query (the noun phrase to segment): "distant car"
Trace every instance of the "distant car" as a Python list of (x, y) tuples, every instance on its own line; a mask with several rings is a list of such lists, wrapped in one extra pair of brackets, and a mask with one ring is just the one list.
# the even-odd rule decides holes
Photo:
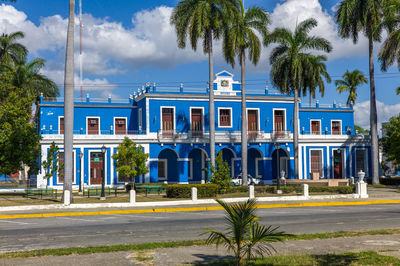
[[(239, 186), (243, 184), (242, 175), (242, 173), (240, 173), (237, 177), (232, 179), (231, 181), (235, 186)], [(255, 178), (248, 174), (248, 184), (257, 185), (261, 183), (261, 178)]]

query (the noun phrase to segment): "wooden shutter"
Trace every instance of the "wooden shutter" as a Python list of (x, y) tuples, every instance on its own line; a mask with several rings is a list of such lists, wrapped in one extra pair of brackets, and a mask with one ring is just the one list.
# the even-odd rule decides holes
[(311, 121), (311, 134), (315, 135), (319, 135), (320, 133), (320, 121)]
[(60, 119), (60, 123), (59, 134), (64, 134), (64, 119), (62, 116)]
[(332, 135), (340, 135), (340, 121), (332, 121)]
[(192, 136), (201, 136), (203, 130), (202, 119), (202, 109), (192, 109), (191, 118), (191, 122)]
[(319, 173), (319, 177), (322, 177), (322, 151), (320, 150), (311, 150), (311, 173)]
[(231, 110), (229, 109), (220, 109), (219, 112), (220, 119), (220, 123), (219, 126), (225, 126), (230, 127), (231, 125)]
[(257, 136), (258, 126), (258, 111), (256, 110), (248, 110), (248, 134), (250, 138), (254, 138)]
[(92, 135), (98, 135), (99, 133), (99, 119), (97, 118), (88, 118), (88, 124), (87, 126), (88, 130), (87, 134)]
[(284, 116), (284, 111), (282, 110), (275, 110), (274, 113), (274, 125), (275, 135), (278, 137), (283, 137), (285, 133)]
[(115, 121), (115, 134), (118, 135), (125, 135), (126, 133), (126, 119), (124, 118), (116, 118)]

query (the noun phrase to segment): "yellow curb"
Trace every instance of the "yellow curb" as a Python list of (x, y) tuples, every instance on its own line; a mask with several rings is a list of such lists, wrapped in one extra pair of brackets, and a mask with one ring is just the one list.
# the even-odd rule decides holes
[[(223, 208), (219, 206), (212, 206), (210, 207), (194, 207), (172, 208), (158, 208), (150, 209), (128, 210), (100, 211), (78, 212), (49, 213), (29, 214), (1, 215), (0, 214), (0, 219), (7, 219), (30, 218), (57, 217), (68, 216), (80, 216), (101, 215), (124, 214), (154, 213), (167, 212), (182, 212), (203, 211), (222, 210)], [(325, 206), (339, 206), (360, 205), (383, 204), (391, 204), (400, 203), (400, 200), (370, 200), (370, 201), (336, 202), (317, 202), (276, 204), (265, 204), (258, 205), (255, 207), (261, 209), (270, 208), (279, 208), (302, 207)]]

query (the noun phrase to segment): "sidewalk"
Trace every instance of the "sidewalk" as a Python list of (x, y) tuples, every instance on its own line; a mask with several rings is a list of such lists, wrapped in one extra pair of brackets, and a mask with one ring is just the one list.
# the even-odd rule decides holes
[[(194, 246), (190, 247), (170, 248), (133, 252), (133, 251), (109, 253), (99, 253), (87, 255), (52, 256), (32, 258), (4, 259), (0, 259), (0, 265), (41, 265), (45, 266), (60, 265), (112, 265), (116, 266), (125, 265), (154, 265), (161, 266), (190, 265), (203, 263), (215, 260), (219, 260), (231, 257), (221, 245), (217, 250), (215, 246)], [(276, 251), (275, 255), (306, 254), (312, 254), (317, 255), (321, 254), (353, 252), (370, 251), (375, 251), (381, 254), (400, 258), (400, 235), (377, 235), (373, 236), (368, 236), (310, 240), (301, 240), (276, 243), (272, 244)]]
[[(55, 216), (101, 215), (106, 214), (117, 213), (121, 214), (126, 213), (142, 213), (157, 212), (180, 211), (201, 211), (218, 210), (223, 209), (212, 199), (201, 199), (196, 201), (188, 200), (149, 202), (138, 202), (134, 204), (124, 203), (107, 203), (85, 204), (72, 204), (68, 207), (61, 204), (20, 206), (6, 207), (0, 207), (0, 219), (35, 217)], [(257, 198), (258, 204), (260, 208), (308, 207), (317, 206), (377, 204), (391, 204), (400, 203), (400, 195), (395, 188), (368, 188), (369, 198), (365, 199), (357, 198), (357, 194), (329, 195), (310, 196), (306, 198), (302, 196), (291, 196), (269, 197)], [(243, 201), (249, 198), (227, 198), (223, 201), (232, 202)]]

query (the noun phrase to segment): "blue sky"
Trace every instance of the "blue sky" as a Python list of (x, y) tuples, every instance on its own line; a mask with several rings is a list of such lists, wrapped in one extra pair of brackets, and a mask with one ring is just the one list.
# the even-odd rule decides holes
[[(204, 87), (208, 76), (208, 67), (207, 56), (203, 55), (200, 48), (196, 53), (188, 47), (182, 50), (177, 48), (174, 29), (168, 23), (171, 11), (178, 1), (147, 0), (143, 1), (117, 1), (105, 0), (91, 1), (83, 0), (83, 52), (84, 94), (88, 93), (93, 97), (105, 97), (111, 94), (115, 97), (124, 98), (146, 82), (155, 82), (160, 86), (178, 86), (182, 81), (185, 87)], [(31, 52), (31, 57), (41, 57), (47, 59), (47, 65), (43, 72), (57, 82), (62, 90), (66, 31), (68, 8), (68, 1), (29, 0), (19, 0), (15, 3), (3, 3), (0, 7), (0, 29), (4, 32), (24, 31), (27, 35), (23, 42)], [(339, 78), (348, 70), (360, 69), (368, 77), (367, 43), (365, 38), (360, 38), (359, 43), (354, 46), (351, 40), (342, 40), (337, 35), (333, 15), (337, 0), (245, 0), (245, 6), (258, 5), (264, 7), (271, 14), (272, 22), (270, 29), (277, 27), (294, 27), (296, 22), (313, 16), (320, 23), (312, 33), (327, 38), (332, 44), (334, 49), (328, 56), (328, 71), (334, 80)], [(400, 74), (396, 66), (389, 69), (388, 73), (382, 73), (376, 60), (376, 83), (379, 120), (385, 121), (400, 112), (399, 96), (395, 96), (395, 88), (400, 85)], [(272, 46), (264, 49), (257, 67), (247, 63), (247, 89), (252, 90), (263, 90), (266, 85), (270, 87), (268, 59)], [(360, 88), (355, 109), (355, 121), (363, 127), (369, 127), (369, 88), (366, 84)], [(225, 69), (234, 73), (237, 80), (241, 76), (239, 67), (233, 69), (225, 63), (221, 54), (221, 43), (215, 42), (215, 73)], [(324, 98), (317, 96), (321, 103), (346, 102), (347, 94), (337, 94), (334, 83), (327, 84)], [(79, 27), (76, 19), (76, 74), (78, 78)], [(381, 45), (377, 43), (375, 47), (375, 55)], [(302, 102), (309, 101), (307, 96)], [(78, 13), (78, 0), (76, 5)], [(78, 89), (75, 94), (79, 96)]]

